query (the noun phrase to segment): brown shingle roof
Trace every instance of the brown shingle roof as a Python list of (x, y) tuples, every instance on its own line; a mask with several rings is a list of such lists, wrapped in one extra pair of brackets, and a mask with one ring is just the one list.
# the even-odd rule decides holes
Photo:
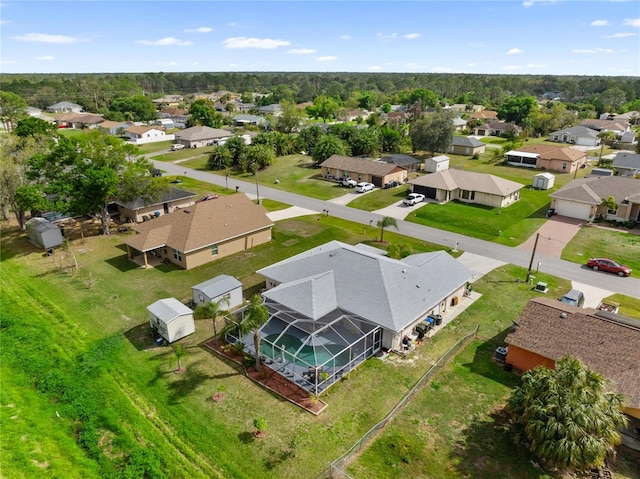
[(541, 159), (550, 160), (552, 159), (573, 162), (583, 159), (587, 156), (587, 153), (581, 151), (574, 148), (556, 145), (537, 144), (520, 147), (514, 150), (516, 152), (523, 152), (539, 154)]
[(459, 188), (460, 189), (485, 193), (501, 196), (506, 196), (523, 188), (523, 184), (504, 179), (493, 175), (462, 170), (451, 169), (419, 177), (408, 182), (410, 184), (440, 189), (448, 191), (452, 191)]
[(165, 245), (186, 253), (214, 244), (226, 241), (248, 233), (268, 228), (274, 225), (267, 215), (263, 206), (254, 204), (245, 194), (236, 194), (218, 198), (214, 200), (205, 201), (135, 226), (134, 229), (139, 233), (124, 242), (140, 251), (148, 251)]
[(103, 122), (104, 120), (103, 116), (101, 115), (86, 113), (79, 113), (69, 112), (55, 115), (55, 120), (59, 122), (79, 123), (94, 124)]
[(369, 174), (375, 176), (385, 176), (395, 171), (404, 170), (396, 165), (370, 159), (360, 158), (355, 158), (337, 155), (333, 155), (322, 163), (321, 164), (322, 167), (334, 168), (346, 171), (362, 174)]
[[(518, 326), (506, 338), (506, 343), (535, 353), (555, 361), (566, 355), (571, 355), (580, 359), (586, 366), (610, 379), (615, 385), (618, 391), (627, 397), (627, 406), (636, 408), (640, 407), (640, 322), (626, 318), (625, 323), (597, 316), (593, 308), (580, 308), (568, 305), (550, 298), (538, 298), (530, 301), (518, 319)], [(561, 317), (561, 313), (566, 313), (566, 318)]]
[(498, 116), (496, 111), (487, 110), (483, 110), (481, 111), (475, 112), (471, 114), (470, 115), (470, 119), (497, 119)]
[(130, 133), (136, 134), (137, 135), (141, 135), (147, 132), (152, 130), (165, 131), (165, 128), (161, 126), (132, 126), (127, 128), (123, 131)]

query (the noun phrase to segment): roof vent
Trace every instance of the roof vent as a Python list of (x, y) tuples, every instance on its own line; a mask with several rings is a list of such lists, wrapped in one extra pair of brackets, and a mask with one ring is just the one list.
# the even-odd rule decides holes
[(402, 269), (401, 273), (402, 272), (404, 274), (408, 271), (406, 269)]
[(563, 312), (561, 312), (560, 317), (560, 318), (565, 319), (567, 318), (567, 313)]
[(184, 210), (185, 213), (188, 214), (190, 213), (190, 210)]

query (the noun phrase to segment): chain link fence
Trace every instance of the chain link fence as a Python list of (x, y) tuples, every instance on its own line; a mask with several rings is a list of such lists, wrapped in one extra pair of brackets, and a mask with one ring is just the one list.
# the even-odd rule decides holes
[(471, 332), (461, 338), (438, 359), (415, 384), (385, 418), (375, 425), (344, 453), (338, 458), (331, 463), (330, 467), (320, 474), (316, 479), (354, 479), (345, 472), (345, 468), (361, 451), (374, 437), (378, 435), (393, 418), (400, 412), (427, 381), (452, 357), (473, 337), (477, 335), (480, 326), (476, 326)]

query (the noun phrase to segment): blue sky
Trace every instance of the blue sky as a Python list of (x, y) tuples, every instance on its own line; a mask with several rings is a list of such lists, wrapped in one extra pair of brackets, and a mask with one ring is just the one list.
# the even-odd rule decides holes
[(285, 71), (432, 72), (510, 74), (640, 75), (640, 2), (619, 0), (611, 1), (536, 0), (468, 1), (260, 1), (48, 1), (7, 0), (0, 3), (1, 73), (159, 72), (220, 71)]

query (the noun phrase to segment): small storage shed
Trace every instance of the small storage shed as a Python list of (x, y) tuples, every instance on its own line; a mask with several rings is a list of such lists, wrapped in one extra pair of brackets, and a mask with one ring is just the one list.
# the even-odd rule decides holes
[(193, 301), (196, 305), (211, 302), (218, 302), (226, 298), (228, 303), (222, 304), (223, 309), (230, 309), (240, 305), (243, 301), (242, 290), (242, 283), (234, 277), (227, 275), (220, 275), (216, 277), (196, 285), (192, 287), (192, 293)]
[(425, 159), (424, 170), (429, 173), (433, 173), (449, 169), (450, 158), (445, 155), (441, 155)]
[(29, 239), (36, 247), (48, 250), (54, 247), (61, 245), (63, 242), (62, 232), (58, 226), (44, 218), (40, 217), (34, 217), (26, 222), (26, 231)]
[(165, 298), (157, 301), (147, 307), (150, 321), (150, 326), (158, 332), (167, 342), (171, 343), (187, 336), (195, 332), (195, 325), (193, 313), (191, 309), (174, 298)]
[(546, 172), (541, 173), (537, 174), (533, 177), (533, 188), (540, 190), (547, 190), (554, 186), (555, 178), (553, 174)]

